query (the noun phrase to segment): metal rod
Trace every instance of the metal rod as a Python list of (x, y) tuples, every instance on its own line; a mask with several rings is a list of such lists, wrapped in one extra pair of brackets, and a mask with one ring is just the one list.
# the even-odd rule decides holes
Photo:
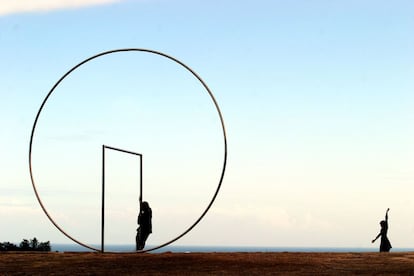
[(103, 254), (104, 250), (104, 225), (105, 215), (104, 217), (105, 209), (105, 147), (103, 144), (102, 149), (102, 200), (101, 219), (101, 251)]
[(142, 154), (138, 155), (140, 156), (140, 193), (139, 200), (140, 206), (141, 206), (143, 195), (143, 158)]
[(117, 148), (104, 145), (103, 146), (103, 147), (109, 149), (122, 152), (135, 155), (142, 156), (142, 154), (134, 152), (121, 149)]

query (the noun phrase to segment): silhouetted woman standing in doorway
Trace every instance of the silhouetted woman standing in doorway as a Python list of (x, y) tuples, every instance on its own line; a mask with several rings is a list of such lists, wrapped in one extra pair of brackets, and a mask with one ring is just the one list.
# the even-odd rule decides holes
[(383, 220), (380, 222), (381, 228), (380, 232), (372, 242), (373, 243), (380, 237), (381, 237), (380, 250), (380, 252), (389, 252), (392, 247), (390, 242), (387, 236), (388, 226), (388, 212), (390, 209), (388, 208), (385, 215), (385, 220)]
[(136, 251), (144, 249), (145, 245), (145, 243), (150, 233), (152, 233), (152, 211), (148, 203), (148, 202), (145, 201), (140, 204), (140, 212), (138, 217), (138, 221), (139, 227), (137, 230), (136, 241)]

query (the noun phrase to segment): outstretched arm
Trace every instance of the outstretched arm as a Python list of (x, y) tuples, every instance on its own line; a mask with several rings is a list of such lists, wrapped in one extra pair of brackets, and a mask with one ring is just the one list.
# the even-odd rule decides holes
[(388, 208), (385, 215), (385, 221), (388, 222), (388, 211), (391, 209)]
[(376, 238), (372, 240), (372, 244), (373, 243), (381, 236), (381, 232), (375, 237)]

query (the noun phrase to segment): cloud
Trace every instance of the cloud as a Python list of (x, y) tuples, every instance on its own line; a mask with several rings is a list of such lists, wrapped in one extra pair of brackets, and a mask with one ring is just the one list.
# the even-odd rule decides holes
[(42, 12), (46, 12), (50, 11), (66, 9), (72, 9), (85, 7), (98, 5), (102, 5), (120, 2), (124, 0), (42, 0), (22, 1), (0, 0), (0, 16), (1, 16), (19, 13)]

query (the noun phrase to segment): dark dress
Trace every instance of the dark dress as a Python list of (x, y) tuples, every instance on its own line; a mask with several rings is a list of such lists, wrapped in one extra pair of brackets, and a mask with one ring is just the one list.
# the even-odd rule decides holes
[(381, 228), (380, 234), (381, 234), (380, 252), (389, 252), (392, 247), (390, 242), (387, 236), (388, 227), (388, 223), (386, 220), (384, 224)]
[(140, 225), (137, 230), (136, 241), (136, 250), (141, 250), (145, 247), (145, 243), (150, 233), (152, 233), (152, 212), (151, 208), (148, 207), (150, 206), (145, 206), (140, 212), (139, 216), (138, 217), (138, 224)]

